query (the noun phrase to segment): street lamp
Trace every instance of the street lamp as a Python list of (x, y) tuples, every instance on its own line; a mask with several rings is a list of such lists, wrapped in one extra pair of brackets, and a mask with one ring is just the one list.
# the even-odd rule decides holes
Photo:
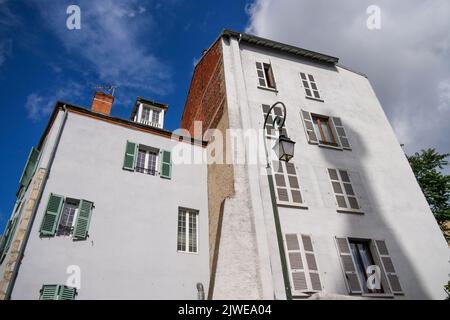
[(267, 165), (267, 173), (274, 217), (275, 226), (277, 237), (278, 246), (281, 262), (284, 283), (287, 300), (292, 299), (289, 276), (287, 265), (286, 256), (284, 249), (282, 232), (277, 203), (276, 202), (275, 190), (272, 177), (272, 170), (270, 166), (269, 153), (268, 155), (267, 144), (266, 127), (268, 118), (272, 110), (276, 105), (280, 104), (283, 109), (283, 117), (277, 116), (273, 119), (272, 124), (274, 128), (277, 127), (279, 131), (279, 137), (275, 143), (274, 148), (275, 153), (280, 161), (289, 162), (294, 154), (294, 150), (295, 142), (282, 133), (286, 117), (286, 109), (285, 104), (279, 101), (272, 105), (268, 111), (265, 120), (263, 128), (264, 132), (264, 143)]
[(294, 154), (294, 150), (295, 142), (293, 141), (288, 137), (282, 134), (281, 134), (275, 144), (273, 148), (279, 160), (282, 161), (288, 162), (292, 158)]
[(267, 150), (266, 135), (266, 129), (268, 118), (271, 114), (271, 112), (276, 105), (280, 104), (283, 109), (283, 118), (278, 115), (273, 119), (272, 124), (273, 128), (277, 127), (279, 131), (279, 137), (275, 143), (273, 149), (279, 160), (282, 161), (289, 162), (294, 155), (294, 148), (295, 142), (281, 132), (284, 126), (286, 117), (286, 109), (285, 104), (279, 101), (272, 105), (270, 109), (268, 110), (263, 127), (264, 131), (264, 143), (268, 165), (270, 167), (269, 155)]

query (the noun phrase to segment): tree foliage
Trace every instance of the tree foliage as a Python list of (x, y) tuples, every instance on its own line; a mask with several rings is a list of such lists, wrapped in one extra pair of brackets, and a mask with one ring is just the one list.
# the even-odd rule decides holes
[(407, 157), (418, 182), (438, 223), (443, 231), (447, 241), (450, 241), (450, 236), (448, 227), (450, 220), (450, 175), (446, 175), (442, 173), (442, 169), (449, 164), (446, 158), (450, 156), (450, 154), (440, 154), (436, 152), (436, 150), (431, 148)]

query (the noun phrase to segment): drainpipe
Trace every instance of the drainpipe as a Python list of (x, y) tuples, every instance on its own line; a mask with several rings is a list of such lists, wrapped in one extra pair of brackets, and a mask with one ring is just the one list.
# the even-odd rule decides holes
[(11, 280), (6, 291), (5, 300), (9, 300), (11, 298), (11, 294), (14, 287), (17, 276), (22, 260), (24, 256), (24, 252), (28, 241), (35, 218), (38, 207), (40, 203), (45, 186), (48, 179), (51, 168), (55, 157), (56, 151), (58, 147), (62, 133), (65, 126), (68, 115), (68, 111), (65, 104), (64, 104), (62, 108), (64, 111), (63, 119), (58, 130), (58, 133), (52, 150), (46, 172), (43, 178), (38, 196), (34, 207), (31, 216), (25, 235), (25, 236), (20, 248), (18, 257), (15, 264)]

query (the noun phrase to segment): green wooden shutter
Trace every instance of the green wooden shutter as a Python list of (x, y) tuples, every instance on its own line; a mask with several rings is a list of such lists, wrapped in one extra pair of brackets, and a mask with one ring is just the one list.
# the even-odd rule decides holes
[(13, 223), (14, 222), (10, 219), (7, 224), (6, 229), (5, 227), (5, 232), (2, 237), (0, 241), (0, 265), (3, 260), (4, 256), (5, 256), (8, 249), (7, 246), (8, 240), (12, 231)]
[(35, 171), (36, 167), (39, 157), (39, 152), (34, 146), (31, 150), (29, 155), (24, 169), (21, 176), (20, 181), (20, 186), (27, 186), (29, 183)]
[(83, 240), (87, 238), (87, 235), (89, 227), (91, 217), (92, 213), (93, 203), (85, 200), (80, 200), (79, 209), (77, 216), (77, 217), (73, 234), (73, 237), (78, 240)]
[(39, 300), (58, 300), (58, 294), (60, 287), (60, 285), (43, 285), (40, 291), (40, 295)]
[(162, 150), (161, 153), (160, 173), (161, 178), (171, 179), (172, 168), (171, 159), (171, 152), (166, 150)]
[(61, 286), (59, 292), (58, 300), (75, 300), (75, 297), (77, 293), (76, 288), (70, 287), (63, 285), (65, 286)]
[(125, 170), (134, 171), (135, 167), (135, 160), (137, 152), (137, 144), (129, 141), (127, 141), (124, 159), (123, 169)]
[(52, 236), (55, 234), (59, 220), (60, 214), (61, 213), (64, 201), (64, 197), (59, 195), (54, 194), (50, 194), (48, 202), (41, 225), (40, 232), (41, 235)]

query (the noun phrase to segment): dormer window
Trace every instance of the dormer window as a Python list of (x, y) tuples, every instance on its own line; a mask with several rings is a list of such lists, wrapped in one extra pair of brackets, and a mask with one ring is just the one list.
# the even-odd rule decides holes
[(143, 106), (142, 110), (141, 119), (141, 123), (149, 125), (156, 127), (162, 127), (160, 119), (161, 111), (151, 107)]
[(167, 105), (161, 104), (153, 101), (147, 100), (141, 99), (143, 98), (138, 98), (134, 109), (132, 115), (131, 119), (136, 122), (149, 126), (159, 128), (163, 128), (164, 118), (165, 111), (168, 109)]

